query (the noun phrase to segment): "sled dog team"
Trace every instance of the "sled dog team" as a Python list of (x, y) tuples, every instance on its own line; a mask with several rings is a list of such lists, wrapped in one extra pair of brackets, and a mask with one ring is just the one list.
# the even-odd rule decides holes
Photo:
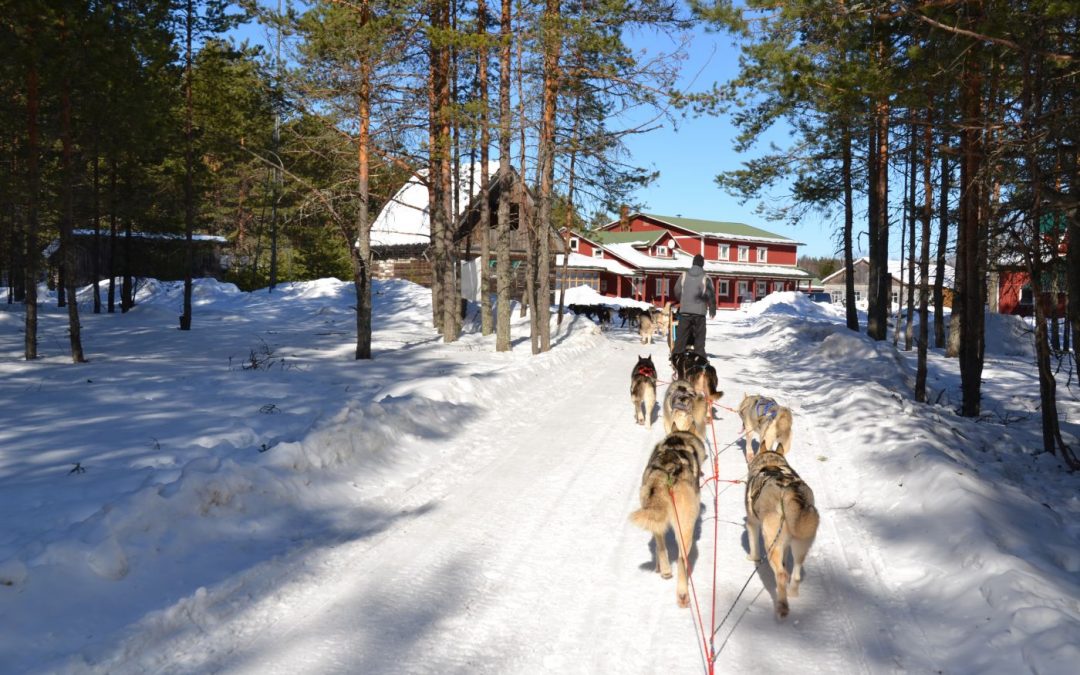
[[(717, 372), (704, 355), (690, 351), (671, 355), (672, 377), (660, 408), (665, 436), (654, 448), (645, 467), (640, 493), (641, 508), (631, 514), (630, 521), (654, 535), (657, 572), (666, 580), (672, 576), (666, 542), (667, 530), (672, 529), (678, 546), (676, 598), (680, 608), (690, 606), (687, 564), (693, 544), (693, 536), (700, 510), (700, 482), (703, 476), (702, 466), (706, 461), (706, 427), (712, 416), (712, 403), (724, 395), (717, 388)], [(788, 596), (797, 597), (803, 562), (815, 537), (819, 521), (812, 490), (787, 463), (786, 453), (791, 450), (792, 419), (791, 410), (762, 395), (745, 395), (737, 410), (742, 422), (747, 468), (745, 502), (750, 561), (761, 561), (761, 543), (776, 581), (774, 609), (778, 618), (784, 618), (789, 613)], [(639, 357), (631, 376), (631, 395), (637, 423), (651, 428), (653, 409), (656, 402), (657, 371), (650, 357)], [(791, 574), (786, 573), (784, 561), (789, 550), (792, 558)], [(753, 436), (759, 441), (755, 452)]]

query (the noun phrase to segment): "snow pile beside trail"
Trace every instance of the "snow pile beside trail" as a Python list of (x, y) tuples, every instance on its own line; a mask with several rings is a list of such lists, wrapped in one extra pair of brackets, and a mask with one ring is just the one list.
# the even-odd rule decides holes
[[(962, 663), (973, 673), (1072, 673), (1080, 656), (1080, 525), (1080, 499), (1076, 495), (1076, 483), (1055, 458), (1030, 452), (1037, 446), (1037, 434), (1018, 426), (995, 425), (962, 418), (945, 408), (912, 401), (912, 369), (889, 341), (877, 342), (839, 326), (821, 340), (821, 323), (761, 312), (751, 327), (769, 327), (765, 359), (783, 365), (786, 376), (773, 394), (795, 411), (793, 463), (797, 468), (811, 460), (798, 454), (808, 427), (817, 427), (820, 438), (807, 440), (829, 449), (817, 459), (828, 462), (830, 481), (813, 485), (824, 520), (842, 532), (870, 532), (876, 539), (848, 560), (852, 575), (863, 575), (867, 566), (890, 586), (879, 593), (885, 606), (909, 607), (920, 630), (893, 628), (889, 641), (923, 647), (924, 655), (909, 655), (904, 668), (925, 673)], [(1016, 338), (1014, 320), (988, 320), (989, 329)], [(890, 604), (890, 595), (904, 600)], [(937, 363), (952, 368), (952, 360)]]
[(1022, 317), (988, 312), (985, 316), (985, 353), (1010, 356), (1034, 357), (1034, 333), (1031, 327)]
[(761, 299), (747, 305), (745, 311), (749, 316), (759, 316), (769, 314), (780, 314), (808, 319), (824, 319), (832, 321), (843, 317), (842, 307), (838, 311), (835, 305), (813, 302), (805, 293), (796, 291), (774, 292)]
[[(565, 305), (577, 304), (584, 305), (602, 305), (624, 307), (633, 307), (650, 308), (653, 304), (628, 298), (604, 296), (597, 292), (590, 286), (581, 285), (566, 289)], [(557, 306), (560, 291), (556, 290), (554, 295)]]
[[(90, 467), (68, 495), (38, 499), (38, 485), (14, 482), (7, 494), (31, 521), (0, 541), (0, 588), (6, 588), (4, 614), (23, 604), (34, 608), (17, 632), (0, 637), (0, 653), (21, 655), (7, 666), (17, 671), (40, 666), (40, 655), (80, 652), (58, 670), (79, 669), (94, 661), (113, 630), (138, 620), (152, 607), (170, 608), (179, 600), (299, 547), (325, 545), (382, 529), (399, 513), (381, 513), (374, 505), (388, 492), (403, 493), (445, 462), (445, 441), (493, 407), (526, 389), (525, 384), (595, 348), (604, 338), (584, 324), (566, 323), (553, 333), (555, 348), (546, 354), (493, 354), (494, 337), (465, 333), (457, 343), (443, 345), (430, 325), (430, 291), (409, 282), (376, 282), (373, 291), (374, 341), (389, 345), (373, 361), (353, 362), (334, 355), (353, 338), (337, 324), (352, 328), (353, 286), (334, 280), (285, 284), (271, 292), (242, 293), (232, 284), (199, 279), (195, 294), (205, 302), (195, 319), (208, 328), (182, 335), (181, 340), (206, 340), (183, 355), (171, 389), (157, 390), (158, 379), (139, 374), (125, 384), (124, 414), (142, 421), (138, 431), (162, 447), (139, 453), (130, 450), (135, 441), (118, 435), (88, 443), (98, 454), (77, 456)], [(148, 280), (140, 286), (138, 302), (128, 325), (138, 327), (120, 352), (141, 365), (170, 342), (162, 338), (175, 332), (172, 320), (163, 328), (155, 315), (182, 298), (182, 283)], [(252, 334), (266, 336), (277, 357), (298, 364), (289, 369), (251, 370), (213, 366), (227, 362), (214, 351)], [(85, 402), (62, 400), (66, 416), (97, 419), (114, 414), (110, 378), (103, 369), (80, 382), (94, 391)], [(209, 315), (232, 315), (229, 322), (199, 320)], [(520, 334), (529, 319), (515, 317), (514, 331)], [(50, 465), (42, 481), (55, 482), (57, 471)], [(19, 645), (20, 636), (38, 636), (38, 643)], [(263, 410), (247, 407), (261, 400), (275, 402)], [(192, 622), (187, 612), (176, 612), (175, 622)], [(250, 389), (251, 396), (239, 398), (231, 388)], [(70, 606), (97, 609), (72, 615)], [(71, 466), (60, 466), (61, 481)], [(418, 489), (416, 499), (431, 498)]]

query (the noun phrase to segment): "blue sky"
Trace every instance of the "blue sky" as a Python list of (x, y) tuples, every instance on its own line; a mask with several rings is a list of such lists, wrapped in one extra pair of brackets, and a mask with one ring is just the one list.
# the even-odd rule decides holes
[[(660, 178), (635, 196), (647, 212), (712, 220), (741, 222), (794, 239), (805, 244), (799, 248), (799, 256), (834, 256), (836, 247), (832, 236), (837, 224), (811, 214), (795, 227), (783, 222), (771, 222), (755, 212), (756, 199), (741, 205), (738, 199), (721, 190), (714, 181), (716, 175), (726, 170), (738, 168), (744, 160), (755, 155), (740, 155), (732, 149), (736, 131), (725, 114), (713, 117), (679, 117), (674, 124), (667, 123), (652, 132), (628, 137), (627, 144), (635, 164), (658, 171)], [(737, 73), (739, 49), (728, 35), (708, 33), (701, 29), (695, 32), (683, 70), (682, 86), (689, 89), (705, 87), (728, 80)], [(640, 49), (648, 51), (671, 49), (671, 45), (651, 35), (636, 35), (629, 40)], [(234, 30), (235, 37), (258, 43), (267, 41), (267, 31), (256, 23)], [(785, 142), (786, 128), (777, 128), (765, 137), (781, 144)], [(260, 4), (276, 7), (276, 0), (261, 0)]]
[[(638, 193), (637, 198), (646, 205), (646, 212), (711, 220), (742, 222), (803, 242), (799, 250), (800, 256), (834, 256), (836, 247), (832, 240), (836, 224), (816, 216), (807, 217), (795, 227), (783, 222), (771, 222), (755, 212), (757, 199), (741, 205), (738, 199), (721, 190), (714, 181), (716, 175), (726, 170), (739, 168), (744, 160), (754, 157), (753, 153), (745, 155), (734, 152), (733, 141), (737, 133), (726, 115), (678, 119), (676, 125), (669, 124), (648, 134), (630, 137), (627, 143), (637, 164), (660, 171), (660, 177), (651, 185)], [(730, 36), (700, 31), (695, 32), (688, 59), (683, 68), (683, 87), (702, 88), (726, 81), (737, 74), (739, 50)], [(787, 127), (770, 130), (765, 139), (781, 144), (786, 142)]]

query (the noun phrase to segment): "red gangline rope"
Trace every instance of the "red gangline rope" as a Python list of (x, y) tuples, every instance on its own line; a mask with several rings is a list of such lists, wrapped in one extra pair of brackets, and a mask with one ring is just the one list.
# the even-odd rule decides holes
[[(718, 453), (714, 450), (718, 447), (713, 416), (710, 413), (710, 425), (712, 436), (713, 458), (713, 469), (714, 491), (714, 539), (712, 593), (712, 603), (710, 623), (709, 655), (710, 659), (715, 660), (714, 629), (715, 625), (717, 581), (716, 581), (718, 562), (718, 506), (719, 490), (715, 489), (719, 480), (718, 471)], [(714, 672), (711, 660), (709, 668), (710, 675)]]
[(688, 556), (689, 551), (686, 546), (686, 542), (682, 540), (682, 529), (673, 490), (669, 486), (669, 494), (675, 515), (677, 532), (681, 544), (680, 551), (684, 564), (697, 618), (697, 625), (700, 629), (700, 633), (703, 645), (703, 652), (707, 660), (707, 675), (714, 675), (713, 654), (710, 645), (712, 638), (711, 634), (707, 642), (705, 638), (705, 631), (695, 586), (693, 582)]

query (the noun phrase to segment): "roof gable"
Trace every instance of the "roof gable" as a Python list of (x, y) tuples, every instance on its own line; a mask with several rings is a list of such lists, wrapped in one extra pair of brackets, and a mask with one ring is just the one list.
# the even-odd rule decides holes
[(735, 237), (778, 240), (787, 241), (793, 244), (798, 243), (789, 238), (748, 225), (741, 223), (703, 220), (652, 214), (640, 214), (651, 219), (672, 225), (696, 234), (717, 235), (730, 235)]
[(621, 232), (606, 230), (592, 230), (583, 236), (602, 245), (628, 243), (643, 246), (651, 246), (669, 233), (664, 230)]
[[(706, 236), (786, 244), (797, 246), (802, 243), (784, 236), (742, 223), (703, 220), (638, 212), (632, 215), (629, 219), (642, 218), (662, 227), (671, 227), (695, 236)], [(625, 221), (617, 220), (603, 226), (602, 231), (612, 232)]]

